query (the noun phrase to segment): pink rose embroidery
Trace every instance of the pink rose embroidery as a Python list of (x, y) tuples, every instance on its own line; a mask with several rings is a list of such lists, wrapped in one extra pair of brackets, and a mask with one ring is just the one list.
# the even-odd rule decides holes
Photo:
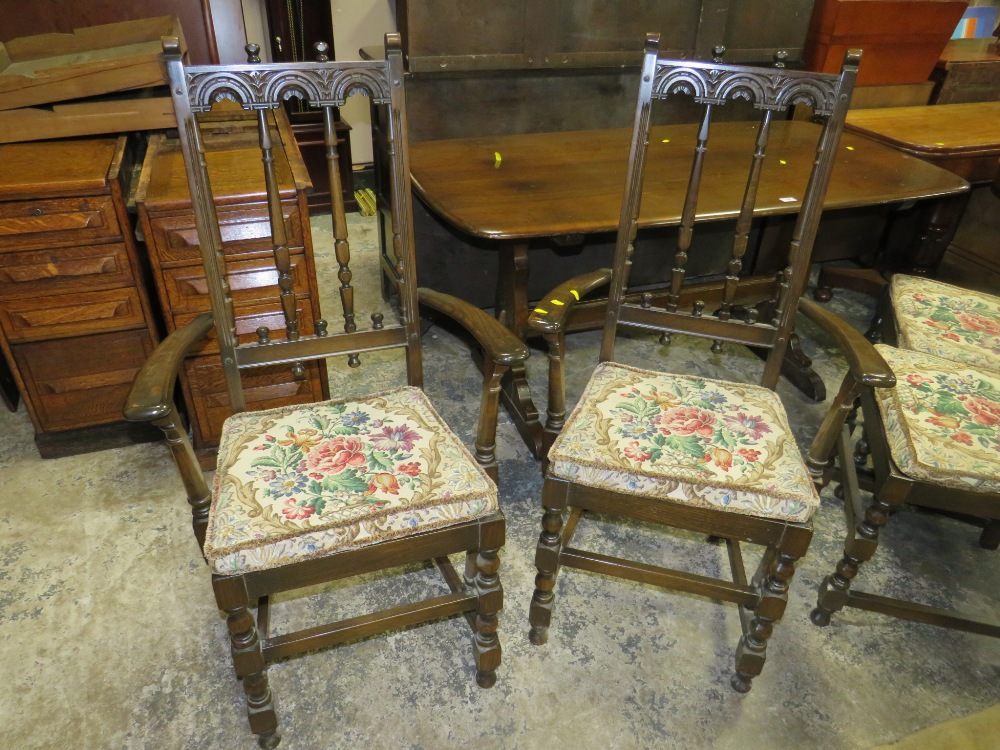
[(665, 412), (655, 419), (664, 434), (691, 435), (695, 434), (704, 437), (711, 437), (714, 433), (715, 417), (709, 412), (693, 407), (676, 407)]
[(625, 455), (629, 458), (641, 462), (648, 460), (652, 454), (651, 452), (640, 448), (638, 441), (631, 441), (624, 449)]
[(956, 313), (956, 317), (965, 329), (972, 331), (1000, 336), (1000, 321), (974, 313), (964, 312)]
[(306, 465), (312, 471), (327, 474), (339, 473), (350, 467), (358, 467), (364, 465), (365, 457), (362, 451), (363, 445), (361, 441), (354, 437), (338, 437), (313, 447), (306, 456)]
[(964, 403), (965, 408), (973, 415), (973, 420), (978, 423), (987, 426), (992, 426), (1000, 424), (1000, 404), (989, 401), (976, 397), (972, 397)]
[(282, 510), (283, 515), (290, 520), (303, 520), (308, 518), (315, 513), (315, 507), (311, 505), (303, 506), (298, 505), (294, 498), (290, 498), (285, 502), (285, 506)]

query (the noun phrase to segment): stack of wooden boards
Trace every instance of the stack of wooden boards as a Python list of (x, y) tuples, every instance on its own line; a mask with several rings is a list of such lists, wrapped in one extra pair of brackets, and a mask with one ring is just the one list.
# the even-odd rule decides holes
[(0, 45), (0, 144), (136, 130), (176, 127), (169, 93), (162, 89), (165, 79), (160, 59), (162, 36), (177, 36), (183, 42), (183, 32), (174, 16), (162, 16), (77, 29), (70, 33), (53, 33), (14, 39)]

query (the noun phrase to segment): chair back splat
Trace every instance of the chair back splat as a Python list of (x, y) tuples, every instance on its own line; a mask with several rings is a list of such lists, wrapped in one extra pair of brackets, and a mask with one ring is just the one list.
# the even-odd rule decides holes
[[(807, 281), (809, 263), (826, 191), (855, 80), (859, 56), (849, 53), (839, 76), (799, 71), (658, 58), (658, 36), (647, 36), (614, 260), (614, 270), (600, 355), (601, 361), (612, 361), (618, 325), (660, 330), (667, 336), (677, 331), (714, 339), (716, 349), (725, 341), (770, 349), (761, 383), (773, 389), (792, 332), (797, 302)], [(626, 301), (633, 245), (639, 223), (646, 156), (649, 148), (691, 148), (688, 144), (660, 142), (650, 134), (654, 104), (677, 97), (688, 97), (702, 107), (700, 121), (691, 126), (694, 147), (676, 247), (668, 274), (669, 287), (654, 306), (651, 296), (637, 302)], [(743, 293), (740, 284), (754, 216), (787, 210), (787, 204), (801, 204), (784, 265), (765, 301)], [(702, 290), (687, 292), (687, 269), (696, 218), (736, 219), (732, 247), (720, 291), (709, 293)], [(796, 104), (809, 105), (825, 123), (815, 128), (816, 156), (811, 165), (789, 164), (781, 157), (781, 142), (771, 143), (772, 126)], [(760, 112), (756, 133), (752, 154), (738, 158), (726, 141), (713, 150), (712, 123), (715, 110), (737, 100), (745, 100)], [(719, 192), (713, 180), (740, 180), (740, 164), (745, 164), (745, 188), (737, 211), (728, 207), (716, 213), (712, 195)], [(762, 172), (782, 169), (788, 176), (780, 181), (782, 194), (760, 194)], [(721, 170), (723, 160), (735, 161)]]
[[(401, 50), (389, 48), (385, 61), (340, 63), (327, 61), (321, 48), (319, 62), (268, 64), (258, 62), (225, 66), (184, 66), (179, 47), (166, 49), (165, 56), (183, 151), (192, 155), (187, 172), (203, 259), (228, 392), (234, 412), (247, 409), (240, 371), (271, 365), (288, 365), (300, 379), (304, 374), (305, 363), (336, 355), (346, 355), (351, 366), (359, 366), (363, 352), (405, 346), (408, 383), (419, 388), (422, 383), (417, 294), (411, 222), (411, 192), (399, 182), (409, 173)], [(390, 191), (394, 203), (391, 257), (382, 257), (382, 268), (395, 283), (399, 306), (398, 317), (377, 313), (359, 327), (356, 316), (349, 241), (342, 200), (333, 200), (334, 248), (339, 271), (342, 331), (331, 331), (327, 320), (303, 321), (294, 289), (296, 270), (281, 203), (295, 196), (283, 194), (274, 152), (275, 127), (274, 114), (286, 98), (298, 97), (323, 112), (328, 171), (334, 196), (340, 196), (334, 111), (353, 93), (369, 96), (372, 106), (387, 108)], [(197, 115), (211, 111), (217, 101), (230, 99), (256, 114), (260, 154), (284, 335), (278, 337), (266, 326), (240, 335), (234, 314), (233, 293), (227, 280), (216, 205), (209, 175), (212, 155), (204, 143), (204, 124)], [(248, 46), (253, 60), (255, 45)]]

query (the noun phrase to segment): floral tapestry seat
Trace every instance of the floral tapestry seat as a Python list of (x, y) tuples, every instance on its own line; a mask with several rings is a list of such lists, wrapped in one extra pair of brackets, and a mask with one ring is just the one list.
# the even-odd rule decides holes
[(983, 369), (1000, 372), (1000, 298), (968, 290), (925, 278), (897, 274), (892, 277), (890, 288), (890, 298), (898, 332), (898, 345), (903, 348), (932, 354)]
[(804, 465), (779, 398), (773, 391), (762, 387), (637, 369), (613, 363), (599, 365), (549, 454), (551, 475), (592, 487), (780, 520), (807, 522), (820, 503)]
[(418, 531), (450, 525), (497, 511), (497, 488), (417, 388), (405, 387), (354, 401), (335, 401), (232, 415), (224, 425), (205, 546), (206, 557), (216, 573), (227, 575), (275, 567), (303, 559), (368, 545)]
[(892, 459), (901, 471), (908, 476), (953, 488), (993, 493), (1000, 492), (1000, 375), (973, 368), (958, 362), (919, 352), (898, 349), (880, 344), (876, 348), (897, 376), (896, 388), (874, 390), (885, 427)]

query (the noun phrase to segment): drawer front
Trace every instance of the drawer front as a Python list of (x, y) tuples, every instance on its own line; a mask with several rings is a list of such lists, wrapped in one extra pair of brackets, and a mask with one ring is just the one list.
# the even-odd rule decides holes
[(0, 299), (88, 291), (133, 285), (133, 274), (125, 244), (119, 243), (13, 253), (0, 253)]
[(134, 286), (116, 289), (57, 296), (49, 296), (7, 300), (0, 300), (0, 322), (8, 339), (12, 341), (19, 341), (63, 337), (98, 332), (140, 327), (145, 328), (145, 320), (138, 293)]
[(27, 393), (43, 430), (63, 430), (122, 421), (125, 401), (135, 375), (153, 350), (153, 343), (145, 329), (12, 345), (14, 358), (25, 382)]
[[(217, 208), (224, 253), (228, 256), (262, 257), (270, 255), (273, 245), (269, 218), (266, 206), (258, 206), (235, 208)], [(151, 219), (152, 243), (151, 251), (156, 253), (161, 267), (201, 263), (201, 251), (193, 216), (188, 214), (179, 216), (165, 216)], [(303, 247), (302, 221), (296, 203), (287, 203), (282, 206), (289, 247)]]
[[(274, 303), (279, 299), (278, 274), (270, 257), (253, 260), (243, 260), (226, 263), (228, 279), (233, 300), (237, 308), (249, 304)], [(170, 310), (203, 312), (211, 309), (203, 267), (198, 266), (164, 269), (163, 280), (168, 300)], [(304, 254), (298, 253), (291, 256), (291, 273), (294, 291), (298, 294), (308, 294), (307, 274)]]
[[(270, 329), (272, 341), (285, 338), (285, 321), (278, 302), (271, 305), (253, 305), (242, 308), (237, 311), (236, 321), (237, 333), (241, 343), (252, 343), (257, 341), (256, 329), (262, 325)], [(311, 299), (307, 296), (297, 299), (297, 309), (300, 333), (305, 336), (314, 332)], [(205, 338), (191, 349), (191, 355), (217, 354), (219, 350), (214, 327)], [(195, 318), (197, 313), (190, 312), (173, 315), (174, 328), (180, 328)]]
[[(185, 391), (192, 414), (192, 429), (195, 448), (217, 447), (223, 423), (232, 413), (221, 365), (217, 355), (188, 360), (185, 365)], [(323, 400), (324, 396), (320, 375), (321, 362), (307, 362), (305, 380), (295, 381), (289, 364), (247, 369), (242, 372), (245, 396), (249, 410), (256, 411), (292, 404), (300, 404)]]
[(25, 201), (13, 201), (0, 203), (0, 250), (8, 249), (21, 250), (90, 244), (117, 239), (122, 237), (111, 196), (88, 196), (84, 197)]

